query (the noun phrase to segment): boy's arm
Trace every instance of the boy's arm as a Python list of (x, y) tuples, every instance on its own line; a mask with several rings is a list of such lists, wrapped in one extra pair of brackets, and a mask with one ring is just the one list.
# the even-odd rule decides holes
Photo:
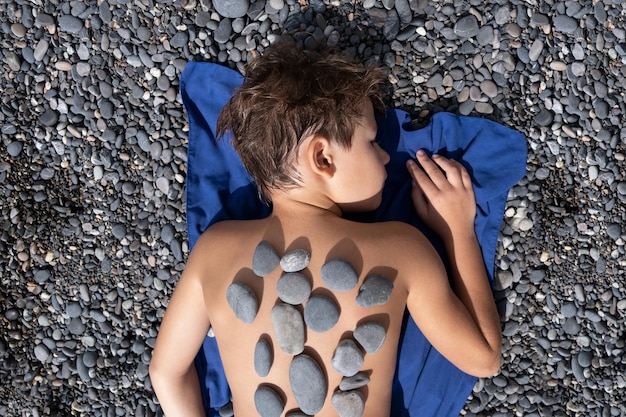
[(196, 245), (169, 303), (159, 331), (150, 365), (150, 378), (156, 394), (166, 417), (185, 416), (200, 416), (205, 417), (197, 372), (194, 364), (194, 360), (207, 334), (210, 324), (204, 300), (201, 278), (203, 269), (202, 254), (203, 239), (201, 238)]
[(427, 316), (420, 326), (425, 335), (430, 332), (438, 350), (464, 371), (477, 376), (489, 376), (494, 374), (500, 366), (501, 344), (500, 321), (484, 266), (481, 251), (474, 230), (474, 220), (476, 209), (471, 180), (467, 172), (460, 163), (435, 155), (432, 160), (419, 150), (417, 157), (424, 170), (412, 161), (407, 164), (414, 181), (412, 196), (418, 214), (443, 240), (451, 267), (453, 294), (446, 279), (436, 279), (436, 275), (445, 276), (442, 265), (433, 265), (433, 276), (425, 278), (429, 296), (409, 295), (409, 302), (422, 312), (427, 309)]

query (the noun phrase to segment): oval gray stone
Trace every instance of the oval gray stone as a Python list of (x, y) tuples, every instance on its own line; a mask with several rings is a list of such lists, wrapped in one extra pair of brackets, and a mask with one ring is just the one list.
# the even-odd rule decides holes
[(308, 328), (316, 332), (323, 332), (329, 330), (337, 323), (339, 316), (339, 310), (335, 302), (329, 298), (321, 295), (313, 295), (307, 302), (304, 309), (304, 319)]
[(305, 354), (301, 354), (293, 358), (289, 370), (290, 385), (295, 399), (302, 412), (310, 415), (314, 415), (320, 412), (323, 407), (328, 388), (324, 373), (317, 362), (311, 357)]
[(367, 276), (360, 288), (356, 300), (357, 304), (362, 307), (367, 308), (373, 307), (373, 306), (385, 304), (388, 300), (393, 289), (393, 283), (382, 275), (372, 274)]
[(277, 292), (279, 297), (283, 302), (294, 305), (300, 304), (306, 301), (310, 295), (311, 291), (311, 284), (308, 278), (301, 274), (293, 272), (294, 273), (288, 273), (281, 276), (277, 283)]
[(233, 417), (234, 415), (233, 405), (232, 402), (228, 402), (228, 403), (221, 407), (218, 411), (219, 416), (222, 417)]
[(277, 342), (282, 350), (286, 353), (292, 355), (296, 355), (302, 353), (304, 349), (305, 335), (304, 322), (301, 314), (294, 306), (283, 303), (279, 303), (272, 308), (271, 314), (272, 322)]
[(273, 361), (273, 356), (272, 349), (268, 342), (264, 339), (260, 339), (257, 343), (255, 347), (254, 358), (254, 367), (256, 372), (258, 376), (263, 377), (267, 376), (271, 368)]
[(340, 258), (336, 258), (330, 260), (323, 265), (321, 269), (321, 275), (322, 279), (328, 288), (335, 291), (345, 292), (354, 288), (358, 282), (358, 276), (352, 265), (347, 260)]
[(340, 417), (359, 417), (363, 416), (365, 403), (362, 393), (358, 391), (337, 391), (332, 395), (331, 402), (333, 407), (337, 412)]
[(277, 392), (273, 389), (267, 386), (259, 386), (255, 392), (254, 397), (255, 406), (257, 411), (261, 417), (280, 417), (284, 409), (285, 404)]
[(258, 301), (256, 296), (252, 289), (245, 285), (240, 283), (233, 283), (227, 288), (226, 296), (228, 303), (238, 319), (247, 324), (252, 323), (258, 311)]
[(295, 411), (287, 413), (285, 417), (310, 417), (309, 415), (304, 413), (300, 411)]
[(360, 325), (354, 330), (353, 335), (356, 340), (367, 353), (371, 354), (376, 352), (383, 346), (386, 336), (386, 330), (381, 324), (374, 322), (368, 322)]
[(255, 249), (252, 262), (252, 270), (257, 276), (264, 277), (273, 271), (280, 262), (280, 258), (272, 246), (266, 241), (261, 241)]
[(360, 372), (355, 375), (351, 377), (344, 377), (339, 386), (340, 391), (348, 391), (352, 390), (357, 389), (366, 385), (369, 383), (370, 379), (366, 374)]
[(356, 375), (364, 363), (364, 356), (361, 350), (352, 339), (344, 339), (339, 344), (334, 353), (331, 363), (335, 370), (342, 375), (348, 377)]
[(280, 259), (280, 263), (281, 267), (284, 272), (298, 272), (304, 269), (308, 266), (310, 259), (311, 254), (307, 250), (301, 249), (297, 249), (287, 253)]
[(224, 17), (230, 18), (234, 18), (243, 17), (246, 13), (248, 9), (249, 5), (249, 0), (213, 0), (213, 5), (218, 14)]

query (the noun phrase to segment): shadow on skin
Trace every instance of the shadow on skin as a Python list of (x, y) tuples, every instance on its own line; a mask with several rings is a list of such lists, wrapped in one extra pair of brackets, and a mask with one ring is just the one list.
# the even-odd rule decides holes
[(329, 252), (326, 258), (325, 263), (332, 259), (338, 258), (342, 258), (346, 260), (350, 260), (350, 263), (356, 272), (358, 276), (360, 276), (363, 268), (363, 259), (360, 251), (351, 238), (344, 238), (333, 247)]

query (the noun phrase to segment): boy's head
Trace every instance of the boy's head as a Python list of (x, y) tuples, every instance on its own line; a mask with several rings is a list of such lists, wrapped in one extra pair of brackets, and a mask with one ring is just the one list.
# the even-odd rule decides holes
[(385, 77), (379, 68), (365, 68), (338, 55), (299, 50), (294, 44), (280, 43), (271, 47), (261, 56), (251, 61), (247, 67), (244, 81), (219, 115), (217, 126), (218, 138), (229, 131), (233, 134), (232, 143), (247, 170), (256, 182), (262, 197), (271, 199), (271, 191), (297, 186), (298, 175), (294, 166), (296, 150), (303, 140), (314, 135), (320, 135), (347, 148), (351, 148), (351, 141), (365, 101), (370, 100), (376, 112), (384, 112), (380, 85)]

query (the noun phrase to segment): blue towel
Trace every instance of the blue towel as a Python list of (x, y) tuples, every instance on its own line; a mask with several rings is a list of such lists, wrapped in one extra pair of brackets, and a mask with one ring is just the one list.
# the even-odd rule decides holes
[[(413, 224), (425, 233), (445, 260), (441, 242), (416, 216), (410, 197), (411, 180), (404, 164), (420, 148), (462, 161), (472, 177), (477, 205), (476, 230), (490, 281), (492, 276), (496, 246), (509, 189), (526, 173), (526, 142), (522, 134), (489, 120), (443, 113), (434, 114), (426, 127), (414, 130), (407, 112), (389, 109), (385, 117), (378, 118), (378, 139), (391, 158), (381, 206), (373, 213), (354, 215), (352, 219), (366, 222), (394, 220)], [(256, 188), (227, 140), (216, 143), (214, 135), (218, 114), (242, 79), (241, 75), (225, 67), (210, 63), (190, 62), (182, 74), (181, 91), (189, 122), (187, 189), (187, 222), (190, 247), (194, 245), (201, 233), (214, 223), (225, 219), (254, 219), (266, 217), (272, 209), (259, 201)], [(458, 416), (476, 381), (475, 377), (463, 373), (437, 352), (426, 339), (407, 313), (400, 342), (396, 374), (393, 385), (392, 416)], [(229, 401), (230, 393), (215, 340), (207, 337), (196, 359), (207, 417), (218, 417), (217, 410)]]

